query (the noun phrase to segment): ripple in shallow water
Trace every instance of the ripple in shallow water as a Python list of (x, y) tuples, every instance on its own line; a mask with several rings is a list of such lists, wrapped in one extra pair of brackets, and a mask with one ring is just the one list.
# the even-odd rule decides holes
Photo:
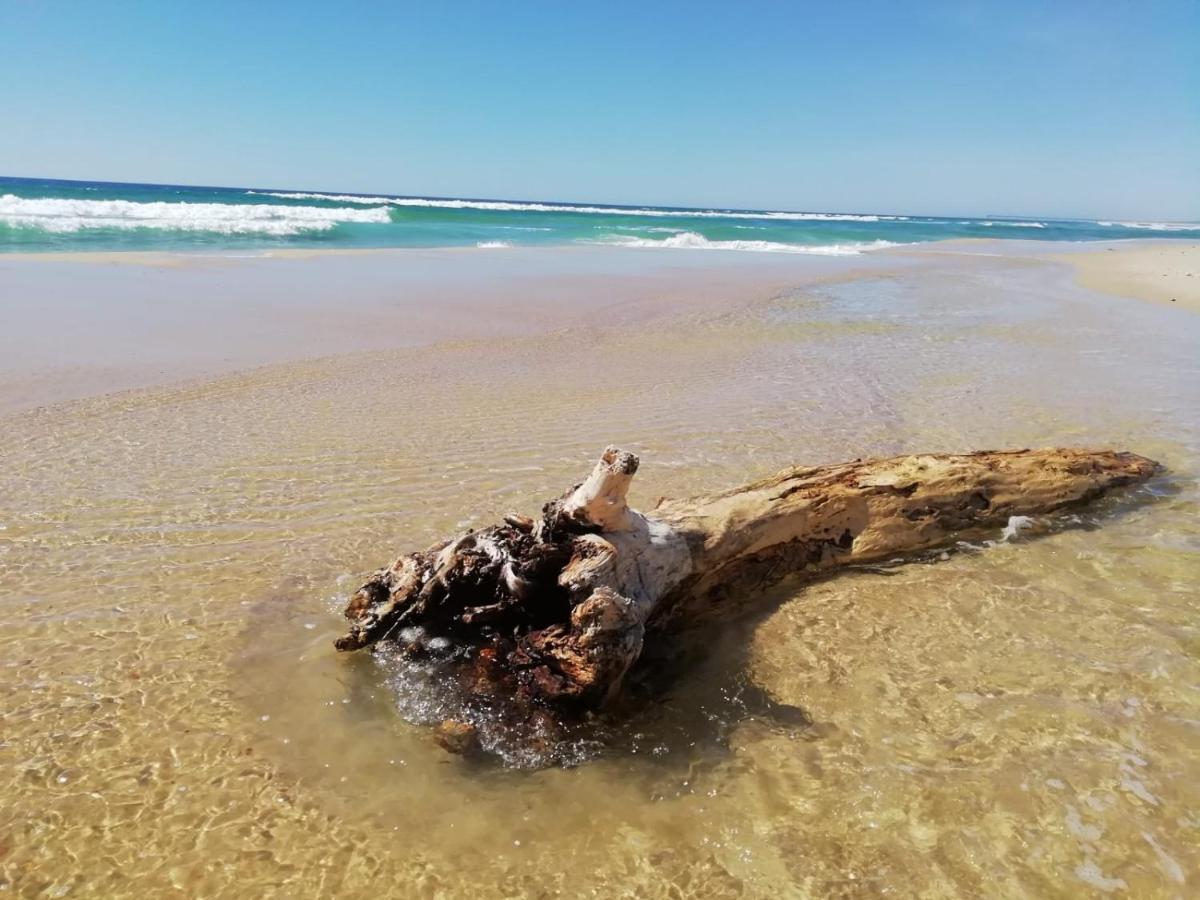
[[(0, 549), (0, 688), (6, 698), (0, 748), (0, 879), (16, 893), (375, 896), (396, 889), (410, 896), (601, 894), (652, 897), (1078, 895), (1093, 869), (1137, 896), (1175, 896), (1196, 879), (1200, 635), (1196, 631), (1200, 507), (1194, 481), (1198, 453), (1197, 328), (1156, 309), (1049, 288), (1035, 270), (991, 269), (909, 276), (879, 288), (880, 309), (871, 310), (871, 285), (826, 285), (774, 322), (757, 308), (630, 329), (372, 355), (271, 369), (203, 385), (103, 399), (4, 420)], [(329, 601), (402, 550), (428, 545), (473, 513), (485, 522), (530, 507), (568, 483), (612, 440), (637, 448), (645, 461), (635, 502), (728, 485), (788, 464), (918, 450), (1059, 443), (1125, 445), (1169, 464), (1179, 491), (1104, 523), (921, 566), (858, 573), (765, 598), (763, 615), (710, 633), (647, 665), (647, 680), (605, 755), (577, 768), (514, 772), (450, 759), (402, 716), (385, 670), (370, 660), (338, 659), (328, 645), (341, 628)], [(622, 389), (594, 374), (626, 373)], [(874, 314), (886, 329), (854, 323)]]

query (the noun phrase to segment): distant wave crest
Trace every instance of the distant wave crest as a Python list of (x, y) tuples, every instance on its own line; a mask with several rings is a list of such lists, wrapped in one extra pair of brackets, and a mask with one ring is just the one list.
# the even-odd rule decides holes
[(1046, 223), (1035, 221), (997, 220), (960, 220), (955, 224), (964, 225), (972, 225), (986, 227), (1001, 226), (1005, 227), (1028, 228), (1036, 228), (1040, 229), (1048, 227)]
[(249, 195), (267, 196), (290, 200), (314, 200), (368, 204), (389, 204), (402, 207), (454, 209), (519, 212), (551, 212), (668, 218), (761, 219), (795, 221), (838, 221), (857, 222), (908, 221), (908, 216), (836, 213), (766, 211), (725, 211), (712, 209), (680, 210), (633, 207), (593, 206), (532, 202), (454, 199), (446, 198), (415, 198), (298, 192), (268, 192), (246, 191)]
[(867, 242), (844, 244), (802, 245), (760, 240), (711, 240), (696, 232), (681, 232), (664, 239), (641, 238), (617, 234), (607, 235), (585, 242), (627, 247), (721, 250), (790, 253), (837, 256), (857, 255), (863, 252), (898, 245), (894, 242), (882, 240)]
[(370, 209), (287, 206), (275, 204), (231, 204), (175, 202), (138, 202), (122, 200), (89, 200), (42, 198), (24, 198), (6, 194), (0, 197), (0, 222), (12, 227), (29, 228), (55, 233), (72, 233), (87, 229), (144, 229), (283, 236), (330, 229), (343, 222), (384, 223), (391, 221), (386, 207)]
[(1200, 231), (1200, 223), (1171, 223), (1149, 222), (1126, 222), (1098, 221), (1097, 225), (1108, 227), (1117, 227), (1158, 231)]
[(312, 200), (364, 204), (376, 206), (393, 203), (395, 198), (358, 195), (317, 193), (311, 192), (281, 192), (248, 190), (244, 193), (249, 196), (260, 196), (291, 200)]

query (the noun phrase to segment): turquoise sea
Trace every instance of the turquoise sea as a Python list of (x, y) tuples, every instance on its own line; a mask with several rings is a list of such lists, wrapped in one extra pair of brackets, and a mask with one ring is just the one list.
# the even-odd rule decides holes
[(184, 186), (51, 180), (0, 177), (0, 252), (139, 250), (232, 250), (280, 248), (476, 247), (495, 251), (509, 246), (589, 244), (696, 249), (848, 255), (893, 245), (957, 238), (1011, 238), (1056, 241), (1081, 241), (1157, 237), (1200, 238), (1200, 223), (1067, 220), (1037, 217), (914, 216), (873, 212), (701, 209), (558, 202), (347, 194), (301, 190)]

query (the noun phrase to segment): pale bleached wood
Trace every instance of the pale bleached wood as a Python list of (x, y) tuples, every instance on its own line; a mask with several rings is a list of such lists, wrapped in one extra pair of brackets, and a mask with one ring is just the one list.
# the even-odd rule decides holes
[(337, 643), (339, 650), (359, 649), (383, 640), (414, 656), (456, 647), (462, 684), (493, 703), (499, 695), (515, 705), (566, 710), (603, 705), (617, 694), (626, 674), (656, 631), (712, 616), (732, 616), (761, 596), (764, 588), (789, 575), (818, 575), (838, 566), (887, 560), (999, 531), (1015, 516), (1047, 516), (1153, 476), (1158, 464), (1136, 454), (1104, 450), (1050, 449), (919, 455), (790, 469), (734, 489), (688, 499), (663, 501), (647, 515), (629, 508), (625, 498), (639, 461), (634, 455), (610, 446), (584, 482), (547, 504), (539, 521), (509, 515), (502, 524), (467, 533), (428, 550), (408, 555), (376, 573), (348, 603), (349, 632)]

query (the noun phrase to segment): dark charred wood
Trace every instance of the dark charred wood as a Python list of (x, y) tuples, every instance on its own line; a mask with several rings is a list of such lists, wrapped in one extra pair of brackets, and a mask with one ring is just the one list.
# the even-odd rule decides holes
[[(407, 657), (442, 659), (468, 702), (534, 726), (522, 732), (543, 738), (587, 711), (608, 705), (619, 693), (627, 673), (657, 633), (706, 618), (735, 615), (771, 584), (794, 574), (818, 575), (840, 565), (874, 563), (928, 550), (1003, 527), (1014, 516), (1045, 516), (1151, 477), (1159, 468), (1155, 462), (1130, 453), (1057, 449), (916, 456), (790, 470), (732, 490), (682, 501), (662, 500), (649, 516), (628, 508), (624, 497), (638, 466), (637, 456), (609, 447), (587, 480), (545, 505), (540, 520), (511, 514), (501, 523), (405, 556), (374, 574), (350, 600), (345, 611), (351, 628), (335, 645), (345, 652), (379, 645)], [(438, 729), (438, 742), (456, 752), (475, 752), (480, 742), (470, 723), (451, 721)]]

